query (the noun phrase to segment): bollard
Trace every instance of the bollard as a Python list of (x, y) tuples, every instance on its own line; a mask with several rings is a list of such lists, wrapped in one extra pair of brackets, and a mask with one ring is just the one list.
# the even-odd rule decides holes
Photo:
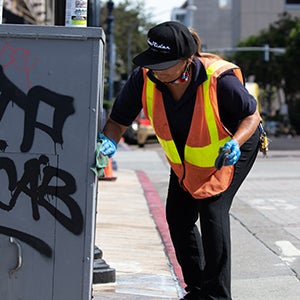
[(102, 250), (95, 246), (94, 255), (94, 263), (93, 278), (93, 282), (94, 284), (99, 283), (106, 283), (115, 282), (116, 278), (115, 273), (115, 269), (111, 268), (110, 267), (103, 259), (103, 254)]

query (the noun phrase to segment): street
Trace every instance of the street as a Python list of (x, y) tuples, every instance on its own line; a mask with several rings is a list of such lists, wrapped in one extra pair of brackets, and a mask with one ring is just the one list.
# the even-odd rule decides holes
[[(242, 250), (234, 251), (243, 247), (251, 247), (251, 245), (243, 245), (240, 232), (232, 231), (233, 265), (233, 279), (241, 279), (250, 276), (259, 280), (261, 285), (265, 279), (265, 284), (272, 286), (277, 284), (276, 277), (283, 279), (286, 269), (300, 280), (300, 206), (299, 202), (300, 188), (300, 136), (292, 138), (284, 136), (280, 137), (270, 137), (271, 141), (267, 158), (260, 153), (252, 170), (236, 196), (231, 212), (232, 222), (238, 222), (242, 228), (251, 234), (254, 240), (258, 241), (262, 249), (248, 249), (244, 253), (253, 253), (246, 261)], [(157, 143), (150, 143), (141, 149), (136, 146), (130, 146), (130, 149), (136, 152), (136, 158), (144, 153), (144, 163), (139, 167), (145, 167), (146, 172), (156, 188), (161, 198), (165, 200), (168, 178), (168, 167), (162, 151)], [(164, 163), (165, 172), (157, 171), (161, 166), (151, 165), (151, 160), (146, 161), (150, 151), (156, 151)], [(263, 252), (271, 252), (274, 256), (274, 261), (267, 261)], [(279, 258), (277, 263), (275, 257)]]

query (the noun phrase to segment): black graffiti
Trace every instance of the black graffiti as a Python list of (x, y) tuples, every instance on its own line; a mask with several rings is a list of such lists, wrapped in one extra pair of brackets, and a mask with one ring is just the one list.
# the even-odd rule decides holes
[(39, 238), (33, 236), (21, 231), (6, 227), (2, 226), (0, 226), (0, 234), (3, 234), (8, 236), (17, 238), (17, 239), (22, 241), (32, 247), (43, 255), (50, 258), (52, 257), (52, 250), (50, 246)]
[[(74, 177), (67, 172), (61, 169), (53, 167), (49, 165), (49, 157), (42, 155), (37, 159), (31, 159), (24, 163), (24, 174), (18, 182), (17, 177), (17, 171), (14, 163), (10, 158), (4, 157), (0, 157), (0, 171), (2, 170), (6, 172), (8, 180), (8, 188), (11, 193), (11, 197), (8, 201), (4, 202), (4, 199), (0, 199), (0, 209), (7, 211), (11, 211), (16, 205), (20, 195), (22, 193), (28, 196), (31, 200), (32, 216), (34, 220), (38, 221), (40, 218), (39, 206), (45, 208), (58, 222), (75, 235), (80, 235), (83, 229), (83, 216), (80, 208), (76, 201), (70, 196), (76, 192), (76, 183)], [(69, 216), (58, 210), (48, 199), (62, 200), (60, 201), (68, 208)], [(58, 185), (61, 181), (65, 185)], [(54, 181), (55, 185), (49, 183)]]
[(0, 140), (0, 150), (1, 152), (5, 152), (6, 149), (8, 145), (6, 141), (4, 140)]
[[(24, 112), (24, 124), (23, 139), (20, 148), (21, 152), (29, 152), (33, 143), (35, 131), (36, 128), (41, 130), (50, 136), (54, 143), (57, 143), (63, 145), (63, 137), (62, 132), (64, 124), (67, 118), (75, 112), (73, 104), (73, 98), (69, 96), (61, 95), (47, 89), (41, 86), (36, 86), (30, 89), (27, 94), (23, 93), (19, 88), (6, 77), (3, 71), (3, 68), (0, 64), (0, 121), (1, 121), (7, 107), (10, 102), (19, 106)], [(37, 116), (40, 102), (43, 102), (54, 108), (52, 123), (52, 127), (37, 121)]]

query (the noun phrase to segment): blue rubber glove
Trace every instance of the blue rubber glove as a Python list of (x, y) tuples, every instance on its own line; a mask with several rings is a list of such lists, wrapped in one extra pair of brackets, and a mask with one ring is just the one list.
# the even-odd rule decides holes
[(228, 153), (224, 163), (225, 166), (228, 166), (236, 164), (240, 157), (241, 153), (239, 146), (239, 145), (236, 140), (231, 139), (226, 143), (225, 144), (223, 148), (224, 150), (228, 150), (229, 153)]
[(99, 150), (101, 154), (109, 157), (110, 158), (114, 155), (117, 149), (117, 145), (115, 141), (112, 139), (110, 139), (103, 134), (104, 133), (99, 133), (98, 138), (99, 139), (102, 141), (100, 150)]

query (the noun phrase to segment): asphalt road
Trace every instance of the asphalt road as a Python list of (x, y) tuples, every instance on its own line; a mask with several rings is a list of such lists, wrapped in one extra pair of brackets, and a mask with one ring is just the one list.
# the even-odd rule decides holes
[(285, 151), (292, 150), (299, 150), (300, 152), (300, 135), (294, 137), (288, 136), (283, 136), (277, 137), (271, 136), (269, 137), (270, 141), (269, 149), (272, 150), (281, 150)]
[[(300, 278), (300, 205), (299, 199), (300, 191), (300, 136), (292, 137), (283, 136), (279, 137), (270, 137), (270, 142), (268, 155), (265, 159), (260, 152), (252, 170), (236, 196), (231, 212), (233, 222), (239, 222), (255, 239), (259, 240), (263, 248), (269, 250), (281, 260), (299, 280)], [(162, 199), (165, 199), (168, 180), (168, 176), (164, 173), (158, 171), (155, 169), (146, 171)], [(165, 165), (164, 168), (168, 168), (164, 155), (158, 143), (151, 143), (142, 148), (135, 146), (129, 146), (134, 151), (141, 151), (146, 153), (149, 151), (156, 151)], [(250, 273), (256, 273), (253, 269), (253, 262), (249, 262)], [(265, 263), (258, 258), (255, 262)], [(265, 272), (269, 273), (274, 271), (269, 269)], [(237, 271), (236, 276), (243, 274)], [(262, 272), (260, 268), (257, 268), (258, 272)], [(239, 263), (238, 260), (235, 265)]]
[[(267, 137), (270, 139), (269, 150), (281, 150), (285, 151), (294, 150), (300, 150), (300, 135), (294, 137), (285, 135), (287, 136), (282, 135), (278, 137), (272, 136)], [(152, 149), (154, 150), (159, 148), (159, 147), (158, 143), (154, 141), (150, 141), (149, 143), (144, 146), (144, 149)], [(138, 146), (136, 145), (129, 145), (130, 148), (134, 150), (138, 148)]]
[[(300, 190), (300, 137), (291, 138), (286, 136), (280, 137), (271, 137), (270, 149), (267, 158), (260, 153), (251, 171), (235, 197), (231, 211), (232, 253), (232, 291), (234, 300), (300, 300), (300, 204), (299, 200)], [(115, 158), (117, 165), (121, 170), (142, 171), (147, 175), (162, 201), (166, 198), (169, 174), (169, 167), (158, 143), (151, 143), (142, 148), (124, 145), (120, 146)], [(147, 281), (146, 285), (137, 285), (141, 291), (141, 287), (157, 286), (156, 290), (161, 291), (161, 287), (157, 285), (157, 271), (151, 282)], [(127, 191), (128, 187), (140, 189), (139, 185), (134, 183), (132, 179), (126, 177), (126, 184), (122, 187)], [(134, 280), (140, 280), (140, 274), (131, 274), (131, 281), (127, 282), (132, 286)], [(128, 295), (129, 298), (119, 298), (120, 294), (112, 294), (120, 299), (144, 299), (139, 293), (137, 298)], [(134, 211), (139, 207), (141, 200), (131, 207)], [(109, 251), (105, 250), (106, 256), (109, 261)], [(121, 213), (128, 211), (128, 207), (124, 207)], [(116, 299), (114, 298), (105, 298), (101, 295), (100, 299)], [(109, 192), (110, 197), (115, 197), (116, 195)], [(123, 181), (120, 177), (119, 185)], [(147, 232), (141, 236), (148, 236)], [(119, 280), (119, 287), (123, 284)], [(128, 289), (128, 284), (123, 287)], [(108, 203), (115, 203), (110, 200)], [(140, 214), (136, 213), (135, 218)]]

